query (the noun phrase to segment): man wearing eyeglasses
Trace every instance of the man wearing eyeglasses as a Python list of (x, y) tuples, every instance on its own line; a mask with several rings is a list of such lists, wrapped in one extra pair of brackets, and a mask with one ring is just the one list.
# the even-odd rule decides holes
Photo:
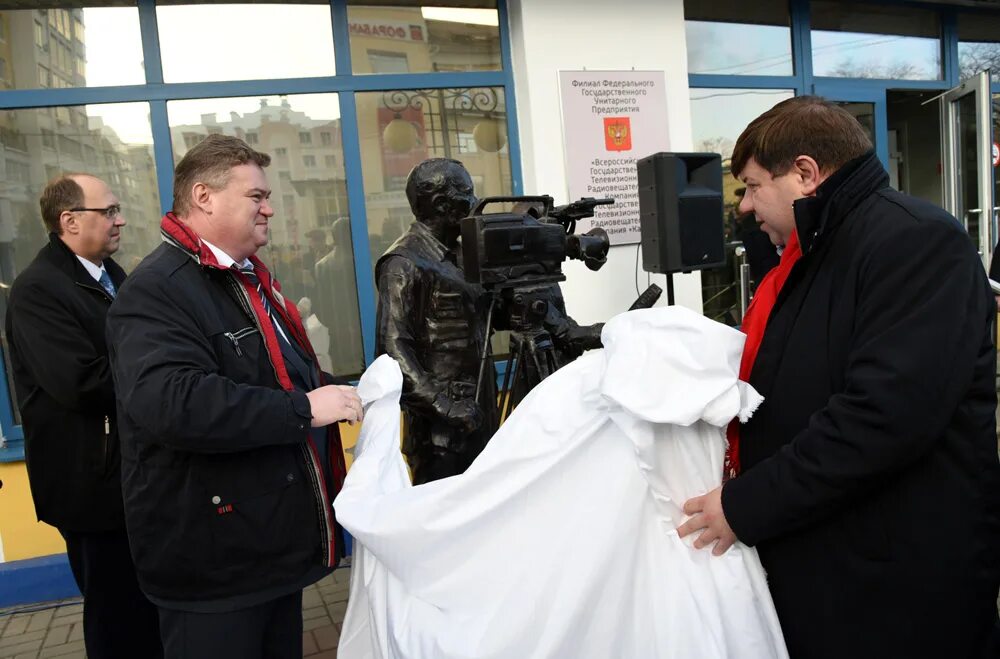
[(126, 534), (122, 501), (120, 456), (113, 384), (105, 337), (105, 316), (126, 274), (110, 256), (118, 250), (122, 227), (126, 224), (117, 198), (104, 181), (86, 174), (69, 174), (51, 181), (40, 195), (40, 210), (51, 240), (11, 286), (6, 328), (16, 392), (25, 434), (25, 457), (37, 518), (57, 528), (65, 539), (70, 566), (84, 599), (84, 637), (88, 658), (162, 657), (157, 611), (139, 589)]

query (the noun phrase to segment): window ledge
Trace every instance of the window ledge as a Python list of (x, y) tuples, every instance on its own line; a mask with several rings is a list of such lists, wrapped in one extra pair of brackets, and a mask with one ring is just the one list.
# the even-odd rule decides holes
[(0, 447), (0, 463), (20, 462), (24, 460), (24, 449), (23, 440), (18, 439), (16, 440), (5, 440)]

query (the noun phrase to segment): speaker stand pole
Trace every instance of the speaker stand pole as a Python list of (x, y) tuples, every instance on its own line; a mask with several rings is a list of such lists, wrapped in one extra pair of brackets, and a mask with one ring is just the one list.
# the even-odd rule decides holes
[(672, 307), (675, 304), (674, 293), (673, 273), (666, 273), (667, 297), (667, 304)]

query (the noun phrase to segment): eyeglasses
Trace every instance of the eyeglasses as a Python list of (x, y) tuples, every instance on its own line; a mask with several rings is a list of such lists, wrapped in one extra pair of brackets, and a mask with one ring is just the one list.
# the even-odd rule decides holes
[(114, 221), (121, 213), (121, 208), (120, 204), (114, 204), (104, 208), (74, 208), (68, 209), (72, 212), (78, 212), (87, 211), (98, 212), (104, 215), (108, 219)]

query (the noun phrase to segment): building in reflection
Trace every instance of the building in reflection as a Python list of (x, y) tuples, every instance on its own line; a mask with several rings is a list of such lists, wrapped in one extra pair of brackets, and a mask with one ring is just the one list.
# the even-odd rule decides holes
[(246, 113), (231, 112), (224, 118), (218, 113), (203, 113), (198, 124), (172, 125), (171, 132), (175, 163), (193, 146), (210, 134), (224, 134), (240, 137), (255, 149), (271, 155), (272, 161), (267, 173), (272, 189), (271, 203), (276, 213), (270, 225), (272, 245), (299, 252), (330, 243), (334, 221), (348, 215), (340, 120), (316, 120), (293, 108), (287, 98), (282, 97), (276, 106), (261, 98), (259, 109)]
[[(38, 196), (47, 181), (66, 172), (89, 172), (106, 180), (120, 199), (130, 225), (117, 258), (127, 270), (158, 242), (158, 232), (149, 220), (160, 215), (151, 144), (128, 144), (99, 117), (88, 114), (88, 106), (64, 106), (0, 111), (0, 281), (8, 285), (48, 238), (38, 211)], [(66, 88), (86, 86), (85, 28), (82, 9), (0, 11), (0, 36), (4, 37), (0, 51), (0, 73), (5, 88)]]

